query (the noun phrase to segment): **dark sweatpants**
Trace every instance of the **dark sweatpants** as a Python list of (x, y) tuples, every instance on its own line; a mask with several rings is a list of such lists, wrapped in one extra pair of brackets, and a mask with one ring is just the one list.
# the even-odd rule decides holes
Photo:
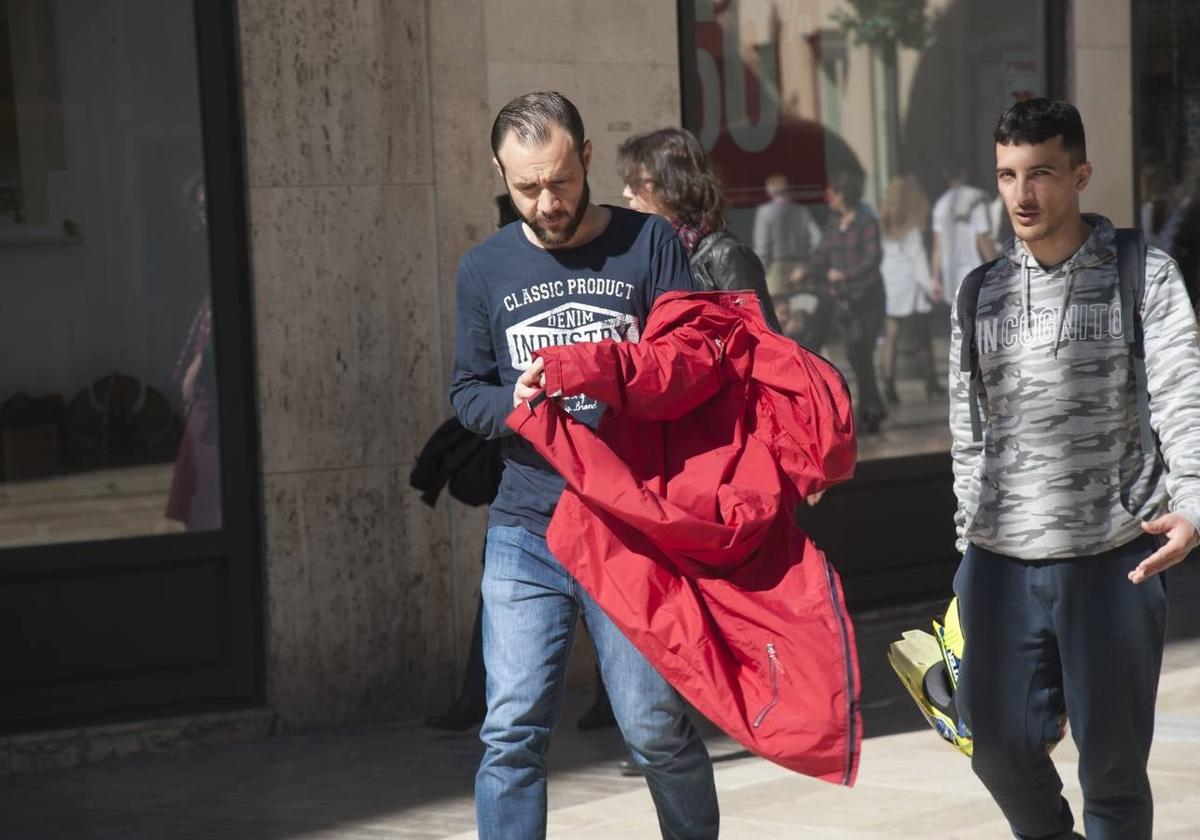
[(1024, 562), (970, 546), (954, 579), (966, 644), (956, 703), (974, 736), (972, 767), (1007, 817), (1016, 837), (1026, 840), (1070, 840), (1074, 821), (1061, 792), (1063, 786), (1046, 750), (1059, 736), (1059, 715), (1065, 711), (1079, 752), (1079, 776), (1085, 800), (1084, 825), (1088, 840), (1151, 840), (1153, 807), (1146, 768), (1153, 734), (1154, 710), (1162, 656), (1167, 607), (1162, 575), (1135, 586), (1125, 575), (1157, 547), (1153, 538), (1144, 537), (1103, 554), (1068, 561)]

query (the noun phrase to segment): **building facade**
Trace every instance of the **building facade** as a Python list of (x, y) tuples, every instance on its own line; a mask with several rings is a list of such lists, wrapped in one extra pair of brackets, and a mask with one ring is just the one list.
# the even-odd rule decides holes
[[(407, 487), (408, 472), (424, 440), (447, 415), (456, 263), (465, 250), (495, 229), (498, 180), (486, 140), (495, 111), (518, 92), (557, 88), (579, 105), (595, 150), (590, 180), (595, 200), (621, 204), (614, 148), (629, 133), (684, 123), (705, 141), (727, 184), (734, 230), (749, 238), (765, 176), (782, 171), (817, 218), (828, 171), (852, 161), (867, 175), (867, 201), (877, 208), (894, 177), (911, 173), (934, 198), (949, 160), (961, 160), (978, 188), (989, 188), (990, 125), (1011, 97), (1046, 93), (1070, 97), (1083, 112), (1097, 174), (1086, 198), (1118, 222), (1163, 226), (1180, 211), (1200, 130), (1200, 78), (1178, 45), (1192, 20), (1186, 4), (1062, 3), (1047, 0), (915, 2), (922, 33), (863, 43), (858, 5), (840, 0), (681, 0), (537, 3), (530, 0), (367, 0), (204, 0), (22, 1), (0, 11), (8, 74), (0, 77), (0, 260), (0, 423), (4, 456), (0, 496), (0, 660), (0, 771), (31, 769), (193, 740), (418, 716), (443, 705), (456, 690), (476, 604), (485, 515), (446, 499), (431, 510)], [(944, 591), (955, 563), (944, 403), (905, 398), (882, 437), (866, 442), (859, 477), (805, 517), (843, 572), (849, 598), (863, 604)]]

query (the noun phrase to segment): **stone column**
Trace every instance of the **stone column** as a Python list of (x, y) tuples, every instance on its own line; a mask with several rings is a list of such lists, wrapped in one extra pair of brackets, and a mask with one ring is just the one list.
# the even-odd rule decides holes
[(464, 252), (496, 229), (494, 196), (504, 188), (490, 164), (489, 132), (495, 111), (515, 93), (558, 88), (579, 104), (595, 146), (591, 183), (597, 200), (621, 201), (614, 163), (616, 142), (633, 131), (679, 123), (678, 35), (673, 4), (622, 0), (605, 5), (573, 0), (553, 6), (531, 0), (358, 0), (242, 0), (240, 14), (264, 496), (268, 700), (287, 728), (417, 716), (442, 707), (458, 688), (478, 592), (485, 514), (444, 498), (433, 511), (406, 484), (418, 448), (451, 410), (446, 397), (451, 359), (455, 267)]
[(407, 488), (407, 473), (416, 449), (445, 413), (443, 275), (439, 267), (426, 8), (422, 0), (342, 2), (335, 0), (244, 0), (240, 12), (264, 497), (268, 701), (289, 728), (411, 715), (439, 700), (456, 676), (455, 631), (445, 618), (452, 591), (448, 514), (427, 509)]
[(1069, 96), (1081, 113), (1087, 134), (1089, 158), (1095, 166), (1094, 178), (1082, 197), (1082, 208), (1107, 215), (1118, 227), (1134, 224), (1134, 178), (1133, 163), (1131, 8), (1130, 0), (1077, 0), (1072, 4), (1069, 51), (1072, 55), (1068, 86)]

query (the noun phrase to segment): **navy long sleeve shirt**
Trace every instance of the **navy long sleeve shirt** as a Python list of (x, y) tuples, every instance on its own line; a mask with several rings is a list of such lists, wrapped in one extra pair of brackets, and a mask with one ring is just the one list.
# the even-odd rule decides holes
[[(503, 228), (465, 254), (458, 268), (453, 374), (449, 398), (463, 426), (486, 437), (504, 437), (502, 448), (505, 465), (499, 491), (489, 513), (489, 525), (518, 525), (543, 536), (565, 482), (525, 441), (511, 434), (505, 425), (518, 376), (532, 364), (532, 353), (542, 347), (608, 339), (636, 342), (655, 299), (665, 291), (694, 289), (687, 258), (673, 227), (662, 218), (611, 206), (612, 217), (606, 229), (590, 242), (575, 248), (546, 250), (529, 242), (519, 221)], [(605, 406), (583, 395), (566, 399), (565, 406), (575, 418), (595, 427)]]

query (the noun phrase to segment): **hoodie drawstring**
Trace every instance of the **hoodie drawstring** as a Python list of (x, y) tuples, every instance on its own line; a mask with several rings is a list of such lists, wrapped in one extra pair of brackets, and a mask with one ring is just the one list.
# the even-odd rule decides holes
[[(1084, 220), (1094, 229), (1089, 238), (1075, 255), (1068, 260), (1063, 267), (1066, 273), (1061, 303), (1055, 317), (1054, 343), (1051, 351), (1054, 358), (1058, 358), (1059, 345), (1063, 341), (1068, 315), (1068, 307), (1073, 293), (1076, 273), (1085, 270), (1098, 268), (1113, 259), (1113, 230), (1110, 223), (1102, 217), (1091, 214), (1083, 214)], [(1032, 343), (1033, 335), (1046, 336), (1034, 322), (1032, 302), (1032, 288), (1034, 267), (1043, 271), (1034, 259), (1026, 244), (1015, 238), (1005, 247), (1005, 255), (1011, 262), (1020, 264), (1021, 303), (1020, 332), (1023, 341)]]
[(1060, 344), (1062, 340), (1062, 332), (1065, 324), (1069, 300), (1073, 290), (1074, 276), (1076, 267), (1072, 261), (1066, 267), (1066, 280), (1062, 299), (1057, 318), (1052, 356), (1057, 359)]
[(1021, 261), (1022, 269), (1022, 282), (1021, 287), (1023, 320), (1024, 330), (1027, 336), (1032, 333), (1031, 290), (1031, 271), (1029, 265), (1029, 256), (1027, 252), (1023, 252)]

